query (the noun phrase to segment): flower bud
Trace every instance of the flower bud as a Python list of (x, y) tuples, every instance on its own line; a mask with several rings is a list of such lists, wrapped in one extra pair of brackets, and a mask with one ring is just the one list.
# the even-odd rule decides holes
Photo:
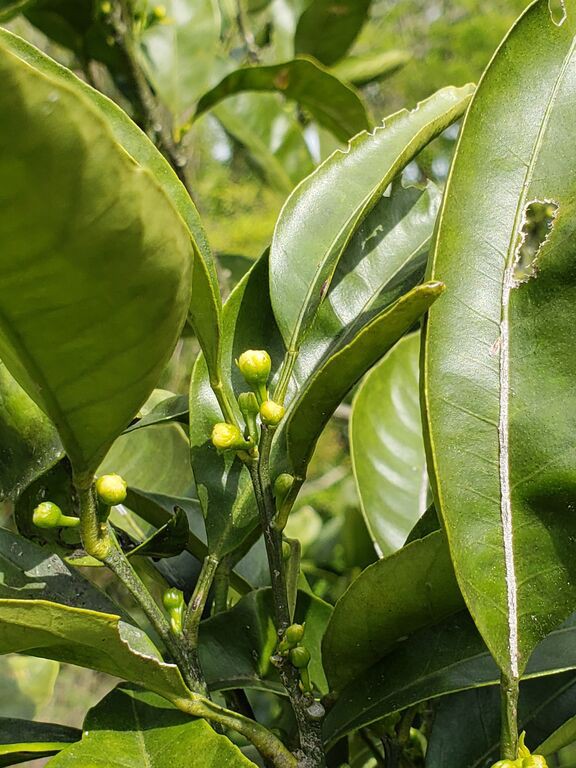
[(260, 407), (260, 416), (263, 423), (269, 426), (277, 426), (282, 419), (285, 413), (285, 408), (271, 400), (265, 400)]
[(290, 651), (290, 660), (293, 666), (299, 669), (303, 669), (307, 667), (310, 662), (310, 653), (306, 647), (302, 646), (297, 646)]
[(305, 627), (300, 624), (292, 624), (286, 629), (284, 637), (290, 645), (295, 646), (301, 641), (304, 635)]
[(96, 480), (95, 486), (97, 495), (100, 501), (107, 506), (111, 507), (122, 503), (125, 501), (127, 493), (127, 482), (119, 475), (114, 473), (112, 474), (103, 475)]
[(212, 442), (219, 452), (243, 450), (250, 447), (250, 442), (246, 440), (237, 426), (223, 422), (214, 425), (211, 437)]
[(522, 768), (548, 768), (545, 758), (541, 755), (534, 754), (524, 758), (521, 763)]
[(160, 21), (164, 20), (168, 14), (164, 5), (155, 5), (152, 10), (152, 14), (155, 20)]
[(246, 350), (239, 358), (237, 362), (238, 367), (246, 382), (251, 385), (267, 384), (271, 369), (271, 360), (269, 354), (263, 350)]
[(292, 549), (289, 542), (283, 539), (282, 544), (282, 557), (284, 561), (288, 561), (290, 558), (292, 554)]
[(520, 765), (517, 760), (504, 759), (499, 761), (492, 766), (492, 768), (520, 768)]
[(165, 591), (163, 595), (163, 604), (170, 618), (171, 627), (174, 633), (181, 634), (182, 630), (185, 604), (183, 594), (181, 591), (175, 588), (172, 588)]
[(40, 503), (34, 510), (32, 519), (35, 526), (44, 529), (51, 529), (63, 527), (74, 527), (80, 524), (79, 518), (64, 515), (59, 506), (49, 501)]

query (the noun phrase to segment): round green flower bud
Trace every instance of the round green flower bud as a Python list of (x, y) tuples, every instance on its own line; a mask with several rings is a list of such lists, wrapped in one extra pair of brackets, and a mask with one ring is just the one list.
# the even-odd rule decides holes
[(547, 763), (545, 759), (542, 755), (537, 755), (535, 754), (528, 757), (524, 757), (521, 764), (522, 768), (548, 768)]
[(166, 610), (169, 611), (174, 609), (178, 609), (182, 606), (183, 602), (183, 593), (179, 590), (175, 588), (172, 588), (165, 591), (163, 595), (163, 604)]
[(127, 493), (127, 482), (119, 475), (114, 473), (112, 474), (103, 475), (97, 479), (95, 485), (97, 496), (102, 503), (108, 506), (113, 506), (121, 504), (125, 501)]
[(282, 556), (284, 561), (286, 561), (290, 559), (292, 553), (292, 549), (288, 541), (284, 540), (282, 542)]
[(299, 624), (292, 624), (286, 629), (284, 637), (290, 645), (297, 645), (303, 638), (305, 629), (303, 625)]
[(157, 21), (165, 20), (167, 13), (165, 6), (161, 5), (153, 6), (152, 13), (154, 17)]
[(60, 507), (52, 502), (47, 501), (40, 504), (33, 510), (33, 522), (35, 526), (44, 529), (50, 529), (66, 527), (76, 527), (80, 522), (79, 518), (64, 515)]
[(269, 426), (277, 426), (282, 419), (285, 413), (285, 408), (271, 400), (264, 401), (260, 407), (260, 415), (263, 423)]
[(302, 646), (298, 646), (290, 651), (290, 660), (294, 667), (299, 669), (303, 669), (307, 667), (310, 661), (310, 653), (306, 647)]
[(51, 502), (43, 502), (36, 507), (33, 512), (33, 522), (36, 527), (48, 529), (59, 527), (60, 521), (63, 516), (62, 510), (55, 504)]
[(264, 350), (246, 350), (238, 359), (237, 364), (240, 371), (246, 382), (252, 385), (266, 384), (270, 375), (271, 367), (271, 360), (269, 354)]
[(520, 768), (518, 761), (509, 759), (505, 759), (499, 761), (492, 766), (492, 768)]
[(246, 441), (240, 430), (237, 426), (223, 422), (214, 425), (212, 432), (211, 439), (213, 444), (219, 451), (240, 450), (244, 449), (250, 446), (250, 442)]

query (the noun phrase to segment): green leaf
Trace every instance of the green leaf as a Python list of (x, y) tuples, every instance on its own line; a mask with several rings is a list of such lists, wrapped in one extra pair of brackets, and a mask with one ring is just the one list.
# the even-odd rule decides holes
[(361, 384), (354, 398), (350, 423), (350, 450), (356, 484), (365, 520), (374, 540), (382, 553), (389, 554), (402, 546), (419, 518), (425, 513), (427, 507), (428, 483), (419, 401), (419, 358), (420, 334), (413, 334), (402, 339), (368, 375)]
[(247, 67), (238, 69), (229, 74), (211, 90), (204, 94), (198, 103), (194, 117), (196, 119), (226, 98), (244, 91), (259, 92), (278, 92), (305, 107), (317, 122), (343, 141), (368, 128), (369, 124), (364, 105), (355, 91), (348, 85), (340, 81), (322, 66), (308, 58), (300, 57), (280, 64)]
[[(200, 217), (189, 195), (166, 160), (154, 145), (115, 103), (74, 76), (70, 70), (61, 66), (21, 39), (4, 31), (0, 31), (0, 41), (18, 56), (49, 78), (55, 78), (71, 87), (82, 97), (88, 99), (108, 125), (115, 139), (137, 164), (151, 173), (184, 221), (191, 237), (194, 254), (192, 293), (189, 311), (189, 317), (208, 360), (212, 378), (219, 381), (219, 366), (220, 322), (221, 302), (215, 265)], [(73, 10), (79, 6), (76, 0), (62, 0), (63, 3), (73, 2)], [(60, 0), (46, 0), (51, 4)], [(86, 10), (83, 5), (81, 13)]]
[[(209, 687), (213, 690), (224, 690), (239, 687), (245, 687), (283, 692), (277, 671), (269, 658), (275, 653), (277, 642), (271, 589), (259, 589), (242, 598), (233, 608), (202, 622), (200, 629), (200, 659)], [(311, 654), (309, 670), (312, 682), (323, 695), (328, 689), (322, 665), (321, 650), (321, 640), (332, 611), (331, 606), (315, 596), (299, 590), (295, 612), (295, 622), (306, 623), (304, 642)]]
[[(190, 432), (191, 460), (199, 498), (205, 516), (209, 551), (219, 558), (243, 544), (252, 532), (257, 518), (257, 510), (248, 471), (236, 456), (218, 454), (210, 439), (213, 425), (224, 419), (209, 385), (205, 362), (201, 356), (194, 367), (190, 392)], [(236, 401), (233, 396), (249, 389), (234, 362), (246, 349), (267, 349), (272, 359), (274, 373), (284, 357), (284, 347), (273, 318), (268, 295), (268, 261), (265, 255), (251, 269), (230, 295), (223, 309), (223, 352), (222, 357), (224, 380), (233, 384), (227, 393), (231, 401)]]
[(284, 206), (276, 226), (270, 256), (270, 289), (275, 317), (284, 339), (292, 355), (296, 355), (305, 333), (310, 327), (329, 288), (337, 265), (353, 235), (363, 220), (377, 203), (390, 183), (421, 149), (462, 114), (471, 98), (472, 85), (461, 89), (447, 88), (439, 92), (410, 112), (403, 110), (388, 118), (372, 133), (362, 133), (351, 141), (346, 151), (336, 151), (296, 188)]
[(187, 546), (189, 534), (188, 523), (186, 513), (182, 508), (176, 507), (174, 513), (165, 524), (160, 527), (149, 537), (136, 547), (128, 552), (128, 557), (139, 556), (146, 556), (154, 558), (164, 558), (179, 555)]
[[(426, 755), (426, 768), (443, 768), (447, 765), (471, 768), (482, 768), (499, 758), (500, 720), (499, 691), (495, 688), (480, 688), (459, 693), (441, 700), (435, 710), (434, 724)], [(576, 682), (573, 671), (537, 680), (524, 681), (520, 688), (518, 719), (519, 730), (527, 732), (527, 746), (536, 753), (543, 753), (537, 745), (564, 723), (576, 709)], [(482, 723), (482, 728), (470, 728), (470, 723)], [(558, 749), (566, 744), (558, 744)]]
[[(461, 613), (438, 625), (420, 631), (401, 643), (379, 662), (361, 674), (343, 690), (325, 722), (325, 737), (329, 743), (333, 743), (346, 734), (380, 719), (386, 715), (425, 701), (467, 689), (499, 684), (501, 675), (499, 670), (467, 613)], [(527, 679), (560, 673), (576, 668), (575, 640), (576, 636), (575, 616), (571, 618), (562, 628), (553, 632), (543, 640), (532, 656), (525, 673)]]
[(5, 23), (25, 10), (27, 6), (29, 6), (33, 0), (0, 0), (0, 22)]
[[(440, 217), (430, 277), (446, 282), (446, 294), (431, 313), (425, 340), (423, 401), (427, 412), (430, 472), (435, 475), (437, 506), (445, 527), (458, 580), (471, 613), (501, 669), (512, 678), (521, 674), (535, 645), (576, 607), (576, 563), (572, 544), (576, 531), (572, 497), (576, 479), (573, 456), (576, 360), (573, 354), (574, 232), (573, 200), (576, 193), (576, 176), (569, 161), (576, 148), (569, 116), (576, 111), (576, 89), (570, 74), (576, 61), (575, 44), (576, 7), (572, 0), (566, 3), (567, 19), (560, 27), (552, 20), (546, 0), (532, 4), (507, 37), (486, 72), (463, 127)], [(559, 207), (533, 269), (519, 262), (525, 218), (533, 201), (550, 201)]]
[[(59, 672), (59, 663), (51, 660), (39, 659), (15, 654), (0, 656), (0, 689), (2, 693), (2, 699), (0, 703), (0, 734), (2, 727), (2, 719), (7, 717), (14, 718), (34, 718), (40, 709), (49, 702), (52, 697), (55, 682)], [(2, 753), (2, 743), (0, 739), (0, 756)]]
[(137, 684), (167, 697), (190, 696), (177, 667), (163, 662), (158, 651), (145, 633), (138, 628), (121, 620), (119, 616), (35, 599), (0, 599), (0, 622), (2, 629), (0, 640), (0, 654), (19, 653), (47, 658), (97, 670)]
[(444, 286), (440, 283), (429, 282), (418, 286), (379, 314), (349, 340), (344, 339), (335, 351), (326, 360), (310, 378), (291, 405), (286, 414), (285, 430), (288, 456), (293, 475), (303, 479), (317, 440), (328, 421), (348, 391), (419, 319), (442, 293)]
[(39, 546), (6, 529), (0, 528), (0, 598), (23, 600), (39, 599), (53, 601), (66, 605), (112, 613), (118, 613), (122, 610), (106, 595), (76, 571), (68, 567), (57, 554), (52, 553), (49, 549)]
[(89, 711), (84, 722), (82, 740), (68, 747), (49, 762), (50, 768), (76, 768), (80, 765), (91, 768), (149, 768), (215, 768), (222, 765), (231, 768), (254, 768), (254, 764), (242, 755), (241, 751), (224, 736), (219, 734), (203, 719), (193, 719), (173, 708), (166, 702), (154, 694), (117, 687), (97, 705)]
[(183, 427), (176, 423), (166, 423), (150, 426), (145, 429), (133, 431), (122, 435), (117, 439), (98, 470), (98, 475), (113, 472), (120, 474), (129, 485), (144, 491), (172, 496), (189, 496), (194, 484), (189, 461), (189, 443)]
[(325, 64), (332, 64), (344, 56), (358, 35), (367, 18), (371, 3), (371, 0), (316, 0), (311, 0), (299, 19), (296, 29), (294, 43), (296, 52), (309, 54)]
[(371, 53), (360, 56), (349, 56), (340, 61), (329, 70), (340, 79), (358, 86), (381, 80), (393, 74), (408, 63), (412, 58), (410, 52), (399, 50), (388, 50), (380, 52)]
[(397, 641), (423, 627), (436, 623), (462, 609), (463, 601), (456, 582), (444, 536), (441, 532), (436, 532), (408, 545), (394, 554), (367, 567), (338, 601), (324, 637), (322, 650), (325, 670), (332, 690), (341, 690), (357, 676), (381, 659)]
[[(539, 745), (535, 752), (546, 756), (550, 756), (565, 747), (573, 743), (576, 739), (576, 715), (567, 720)], [(575, 711), (573, 706), (572, 711)]]
[(114, 137), (104, 116), (70, 79), (58, 78), (32, 65), (22, 43), (4, 31), (0, 35), (1, 111), (7, 116), (0, 130), (0, 174), (5, 181), (0, 206), (1, 277), (3, 289), (0, 299), (0, 356), (19, 383), (53, 420), (76, 472), (83, 483), (90, 476), (116, 436), (125, 428), (152, 389), (179, 336), (189, 304), (191, 252), (190, 233), (153, 173), (137, 164)]
[(159, 403), (144, 415), (138, 421), (127, 428), (124, 432), (125, 434), (151, 425), (175, 421), (188, 424), (188, 397), (185, 395), (172, 395)]
[(0, 718), (0, 768), (52, 755), (65, 748), (70, 744), (80, 739), (82, 733), (78, 729), (49, 723), (37, 722), (15, 718)]
[(49, 420), (12, 377), (4, 365), (0, 364), (0, 501), (12, 499), (20, 493), (22, 489), (59, 460), (63, 454), (62, 446), (56, 430)]
[(264, 93), (244, 93), (230, 98), (214, 107), (213, 112), (223, 126), (227, 133), (246, 148), (270, 185), (285, 194), (290, 193), (296, 184), (314, 169), (314, 164), (304, 137), (303, 129), (290, 108), (282, 104), (277, 95)]

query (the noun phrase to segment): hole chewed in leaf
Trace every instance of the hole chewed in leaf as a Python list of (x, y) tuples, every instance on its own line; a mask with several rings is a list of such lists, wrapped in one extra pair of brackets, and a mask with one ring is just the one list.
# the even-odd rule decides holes
[(523, 223), (516, 252), (513, 273), (513, 283), (517, 285), (523, 283), (536, 276), (538, 265), (538, 257), (543, 246), (550, 236), (558, 211), (559, 206), (556, 202), (549, 200), (535, 201), (528, 203), (524, 211)]
[(549, 0), (549, 10), (551, 18), (553, 22), (556, 26), (560, 26), (563, 24), (567, 17), (565, 2), (565, 0)]

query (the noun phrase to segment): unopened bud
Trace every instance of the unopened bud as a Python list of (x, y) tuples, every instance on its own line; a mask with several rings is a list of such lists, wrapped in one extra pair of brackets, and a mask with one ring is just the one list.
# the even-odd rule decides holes
[(32, 519), (35, 526), (44, 529), (51, 529), (63, 527), (76, 527), (80, 522), (79, 518), (64, 515), (59, 506), (49, 501), (40, 503), (34, 510)]
[(95, 485), (97, 496), (102, 503), (109, 507), (121, 504), (125, 501), (127, 494), (127, 483), (120, 475), (113, 473), (104, 475), (97, 479)]
[(223, 422), (214, 425), (211, 437), (212, 442), (219, 452), (243, 450), (251, 446), (250, 442), (246, 440), (237, 426)]
[(269, 426), (277, 426), (282, 419), (285, 413), (285, 408), (281, 405), (271, 400), (265, 400), (260, 407), (260, 416), (263, 423)]

